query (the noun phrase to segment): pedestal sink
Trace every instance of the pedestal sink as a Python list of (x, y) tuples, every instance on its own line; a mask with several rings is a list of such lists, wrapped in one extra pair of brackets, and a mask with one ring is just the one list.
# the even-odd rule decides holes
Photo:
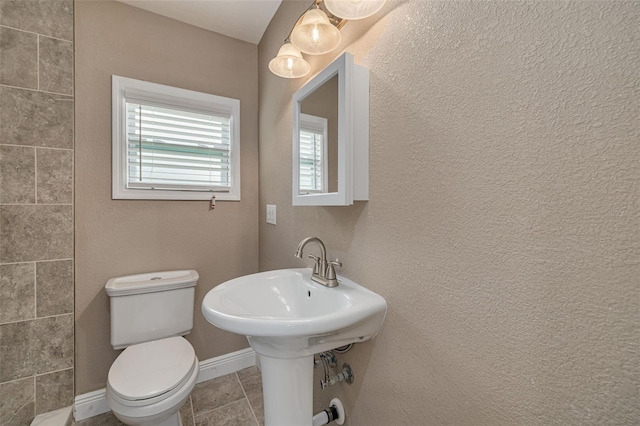
[(386, 311), (386, 300), (377, 294), (344, 277), (338, 277), (340, 283), (338, 287), (328, 288), (311, 281), (311, 269), (286, 269), (259, 273), (240, 277), (221, 284), (210, 291), (203, 300), (202, 311), (206, 319), (212, 324), (224, 330), (247, 336), (250, 345), (260, 356), (265, 408), (265, 426), (312, 426), (312, 393), (313, 359), (314, 354), (352, 343), (365, 341), (377, 335), (383, 322)]

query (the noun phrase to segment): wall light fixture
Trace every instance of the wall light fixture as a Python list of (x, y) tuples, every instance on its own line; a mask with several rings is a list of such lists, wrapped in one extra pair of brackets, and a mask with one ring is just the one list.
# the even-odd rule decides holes
[(312, 55), (320, 55), (328, 53), (335, 49), (341, 42), (340, 30), (348, 20), (354, 20), (363, 19), (377, 13), (382, 7), (386, 0), (314, 0), (307, 10), (301, 15), (293, 27), (283, 45), (279, 50), (277, 56), (269, 62), (269, 68), (276, 75), (286, 78), (298, 78), (307, 75), (310, 71), (310, 65), (303, 57), (301, 52)]

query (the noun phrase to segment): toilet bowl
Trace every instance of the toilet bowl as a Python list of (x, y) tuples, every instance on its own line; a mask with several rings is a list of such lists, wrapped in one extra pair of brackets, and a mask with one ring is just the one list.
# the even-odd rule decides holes
[(191, 345), (183, 337), (173, 337), (129, 346), (116, 360), (109, 371), (106, 396), (108, 404), (117, 418), (127, 425), (153, 426), (175, 426), (182, 425), (179, 416), (179, 410), (188, 398), (196, 383), (198, 372), (198, 360)]
[(151, 273), (115, 278), (108, 281), (105, 289), (110, 298), (111, 316), (111, 343), (114, 349), (124, 349), (111, 366), (107, 379), (106, 398), (107, 403), (117, 418), (127, 425), (142, 426), (182, 426), (179, 410), (188, 398), (196, 383), (199, 370), (199, 361), (191, 344), (182, 336), (189, 333), (193, 326), (193, 311), (195, 287), (199, 278), (197, 272), (188, 270)]

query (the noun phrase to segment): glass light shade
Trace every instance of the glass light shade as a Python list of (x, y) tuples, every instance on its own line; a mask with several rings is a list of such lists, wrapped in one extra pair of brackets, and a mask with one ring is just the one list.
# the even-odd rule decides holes
[(331, 24), (325, 12), (318, 9), (313, 9), (306, 12), (299, 25), (295, 27), (291, 34), (291, 43), (301, 51), (308, 54), (319, 55), (327, 53), (335, 49), (339, 44), (341, 40), (340, 32), (335, 26)]
[(269, 69), (275, 74), (281, 77), (288, 78), (297, 78), (302, 77), (308, 74), (310, 70), (310, 65), (302, 56), (302, 55), (298, 49), (290, 43), (285, 43), (279, 50), (277, 56), (269, 62)]
[(386, 0), (324, 0), (324, 3), (327, 9), (332, 15), (349, 20), (354, 20), (363, 19), (373, 15), (380, 10), (385, 3)]

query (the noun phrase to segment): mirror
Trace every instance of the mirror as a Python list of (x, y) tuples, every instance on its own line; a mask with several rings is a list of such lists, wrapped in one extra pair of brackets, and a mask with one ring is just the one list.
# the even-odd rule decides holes
[(294, 205), (313, 205), (317, 206), (352, 205), (354, 200), (368, 200), (368, 70), (353, 63), (353, 56), (345, 53), (319, 73), (293, 95), (293, 185), (292, 192)]
[(300, 105), (299, 138), (300, 160), (299, 171), (299, 194), (304, 195), (314, 193), (320, 193), (337, 192), (338, 180), (338, 76), (334, 75), (302, 101)]

